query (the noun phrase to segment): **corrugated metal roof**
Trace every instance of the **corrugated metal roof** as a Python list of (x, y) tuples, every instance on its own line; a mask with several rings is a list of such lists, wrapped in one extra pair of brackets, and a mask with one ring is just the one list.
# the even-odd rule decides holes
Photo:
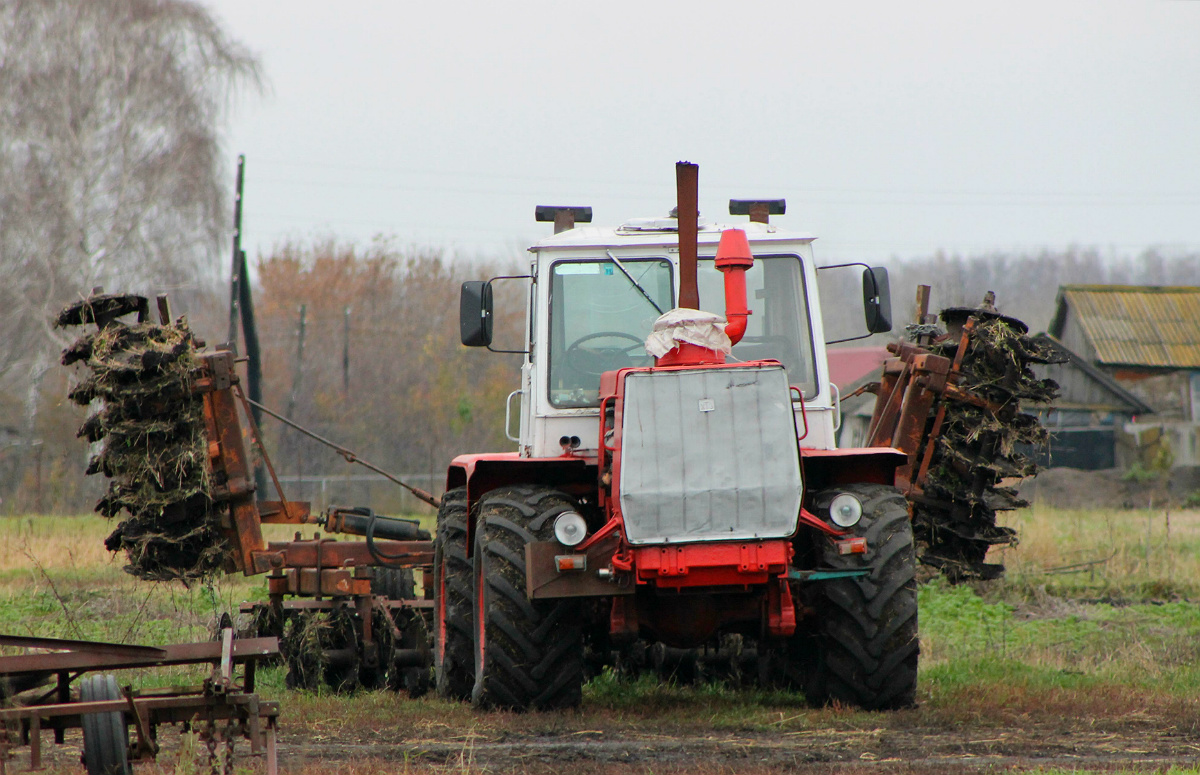
[(1065, 301), (1068, 313), (1076, 318), (1095, 350), (1097, 361), (1103, 364), (1172, 368), (1200, 369), (1200, 287), (1064, 285), (1060, 291), (1060, 305)]

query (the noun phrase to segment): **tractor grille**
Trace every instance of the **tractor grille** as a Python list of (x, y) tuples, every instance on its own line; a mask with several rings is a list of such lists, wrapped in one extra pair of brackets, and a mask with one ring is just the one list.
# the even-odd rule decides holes
[(626, 377), (621, 442), (620, 502), (629, 541), (634, 544), (710, 540), (735, 540), (788, 537), (796, 530), (802, 490), (795, 422), (786, 373), (780, 366), (701, 369), (634, 373)]

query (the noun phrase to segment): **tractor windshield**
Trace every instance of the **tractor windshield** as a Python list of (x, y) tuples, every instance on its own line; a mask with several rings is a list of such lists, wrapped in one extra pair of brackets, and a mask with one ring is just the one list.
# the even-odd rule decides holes
[(659, 314), (654, 304), (665, 311), (673, 306), (672, 265), (665, 259), (621, 259), (619, 267), (611, 258), (559, 262), (553, 264), (550, 290), (549, 379), (549, 396), (552, 406), (563, 408), (598, 406), (600, 375), (604, 372), (627, 367), (652, 365), (652, 358), (644, 351), (644, 342)]
[[(763, 359), (776, 359), (784, 365), (791, 383), (801, 388), (806, 398), (815, 397), (816, 389), (812, 339), (803, 270), (799, 259), (796, 255), (757, 256), (746, 276), (748, 303), (751, 312), (744, 337), (732, 350), (730, 361), (747, 361)], [(701, 258), (698, 267), (698, 284), (702, 310), (724, 315), (724, 278), (711, 259)]]

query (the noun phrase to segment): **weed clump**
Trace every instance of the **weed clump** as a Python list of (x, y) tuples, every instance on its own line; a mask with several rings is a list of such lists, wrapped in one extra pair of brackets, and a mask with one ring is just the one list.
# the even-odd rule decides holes
[[(923, 497), (914, 504), (914, 527), (917, 539), (925, 546), (921, 561), (939, 569), (952, 581), (995, 578), (1003, 573), (1003, 565), (983, 562), (992, 545), (1017, 544), (1016, 531), (996, 524), (996, 512), (1026, 507), (1011, 482), (1036, 474), (1037, 464), (1020, 450), (1045, 444), (1049, 434), (1034, 415), (1021, 412), (1022, 402), (1045, 403), (1057, 397), (1058, 385), (1051, 379), (1038, 379), (1029, 365), (1059, 361), (1064, 357), (1043, 340), (1029, 337), (1024, 322), (997, 313), (988, 297), (980, 308), (950, 308), (940, 314), (950, 333), (936, 337), (928, 348), (937, 355), (962, 361), (956, 384), (965, 392), (982, 401), (975, 403), (947, 398), (933, 408), (927, 421), (927, 434), (933, 431), (938, 410), (944, 407), (944, 418), (932, 451)], [(968, 320), (973, 320), (964, 350), (963, 330)]]
[[(145, 319), (146, 299), (135, 296), (97, 296), (74, 304), (60, 312), (57, 322), (60, 326), (95, 323), (98, 330), (83, 335), (62, 353), (63, 365), (81, 362), (91, 373), (68, 393), (71, 401), (92, 408), (77, 435), (96, 446), (85, 473), (101, 473), (113, 481), (94, 509), (108, 519), (127, 513), (104, 543), (111, 552), (124, 551), (129, 561), (124, 570), (141, 579), (194, 581), (222, 572), (228, 552), (210, 493), (211, 487), (202, 399), (193, 389), (198, 343), (183, 317), (159, 325)], [(116, 318), (138, 310), (138, 323), (129, 326)]]

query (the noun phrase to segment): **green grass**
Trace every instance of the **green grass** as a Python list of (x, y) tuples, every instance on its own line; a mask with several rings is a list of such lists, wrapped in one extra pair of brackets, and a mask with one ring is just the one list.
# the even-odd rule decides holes
[[(1082, 512), (1043, 509), (1014, 512), (1010, 521), (1021, 529), (1023, 544), (1003, 554), (1010, 571), (1006, 580), (985, 585), (952, 587), (936, 579), (920, 589), (923, 702), (933, 703), (979, 682), (1005, 682), (1034, 689), (1077, 689), (1113, 682), (1180, 697), (1200, 688), (1200, 608), (1186, 601), (1200, 597), (1200, 513)], [(103, 539), (112, 526), (100, 517), (45, 517), (0, 518), (0, 542), (9, 549), (0, 560), (0, 632), (157, 645), (209, 638), (213, 621), (222, 613), (235, 613), (241, 601), (265, 597), (263, 580), (234, 575), (186, 588), (178, 584), (141, 582), (121, 572), (121, 562), (103, 549)], [(624, 713), (631, 706), (718, 704), (722, 713), (737, 718), (756, 706), (773, 707), (789, 702), (785, 697), (715, 687), (699, 691), (646, 682), (629, 685), (608, 676), (588, 686), (587, 702)], [(1098, 556), (1107, 560), (1073, 574), (1054, 570)], [(282, 678), (265, 670), (265, 686), (282, 685)]]
[(1083, 604), (1061, 599), (1049, 599), (1042, 607), (1016, 606), (1001, 600), (990, 600), (965, 587), (953, 588), (937, 582), (925, 586), (920, 593), (922, 654), (921, 697), (933, 709), (952, 709), (964, 698), (979, 697), (971, 704), (1001, 718), (1035, 698), (1074, 698), (1075, 713), (1109, 717), (1143, 703), (1165, 707), (1191, 702), (1200, 692), (1200, 609), (1188, 602), (1115, 606), (1104, 603)]
[[(1003, 554), (1010, 573), (1001, 582), (953, 587), (937, 579), (923, 585), (919, 595), (922, 650), (918, 710), (876, 715), (840, 708), (810, 711), (798, 695), (713, 684), (678, 686), (646, 677), (630, 682), (607, 672), (585, 686), (583, 708), (576, 713), (478, 714), (465, 705), (437, 700), (400, 701), (387, 692), (347, 695), (286, 691), (281, 667), (259, 670), (259, 690), (268, 699), (284, 700), (289, 732), (317, 739), (372, 741), (403, 731), (405, 739), (463, 741), (579, 735), (591, 730), (630, 735), (858, 735), (885, 728), (890, 731), (1075, 726), (1098, 732), (1175, 729), (1200, 737), (1196, 698), (1200, 693), (1200, 608), (1190, 601), (1200, 599), (1200, 513), (1029, 511), (1013, 514), (1010, 522), (1022, 527), (1022, 545)], [(264, 580), (234, 575), (196, 586), (141, 582), (127, 575), (101, 544), (112, 526), (100, 517), (0, 517), (0, 632), (157, 645), (208, 639), (214, 619), (246, 600), (265, 598)], [(145, 688), (201, 681), (208, 667), (133, 673), (134, 684)], [(1096, 558), (1104, 561), (1065, 572), (1061, 568)], [(363, 764), (356, 772), (392, 771)], [(1046, 773), (1094, 771), (1043, 769)], [(1170, 773), (1198, 773), (1196, 769), (1175, 769)], [(1154, 767), (1121, 772), (1165, 771)]]

